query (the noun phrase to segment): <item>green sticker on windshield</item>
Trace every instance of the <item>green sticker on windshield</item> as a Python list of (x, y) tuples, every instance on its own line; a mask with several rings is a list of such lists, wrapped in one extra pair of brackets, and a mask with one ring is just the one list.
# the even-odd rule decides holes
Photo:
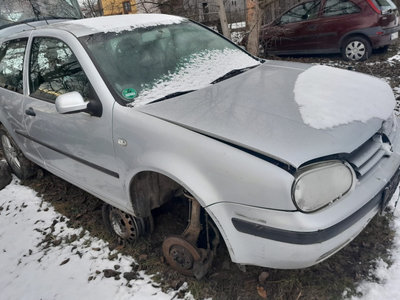
[(137, 91), (135, 89), (131, 88), (127, 88), (122, 91), (122, 94), (124, 98), (129, 100), (134, 99), (137, 95)]

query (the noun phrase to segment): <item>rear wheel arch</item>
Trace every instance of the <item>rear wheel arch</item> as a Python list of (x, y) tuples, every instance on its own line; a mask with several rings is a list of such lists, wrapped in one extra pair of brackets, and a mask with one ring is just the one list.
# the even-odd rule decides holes
[[(368, 59), (371, 55), (372, 53), (372, 45), (371, 41), (368, 36), (362, 33), (350, 33), (342, 38), (340, 42), (340, 51), (343, 57), (344, 58), (348, 60), (361, 61)], [(346, 55), (346, 48), (351, 41), (356, 41), (365, 45), (365, 54), (360, 57), (360, 58), (356, 57), (352, 58), (348, 55)]]
[(340, 39), (339, 44), (340, 49), (342, 49), (343, 43), (350, 38), (360, 36), (358, 37), (362, 37), (367, 40), (368, 40), (371, 45), (371, 41), (370, 39), (366, 34), (359, 32), (350, 32), (345, 35)]
[(7, 129), (0, 122), (0, 145), (3, 152), (4, 157), (15, 175), (21, 179), (27, 179), (34, 176), (37, 171), (37, 167), (34, 163), (27, 159), (18, 145)]

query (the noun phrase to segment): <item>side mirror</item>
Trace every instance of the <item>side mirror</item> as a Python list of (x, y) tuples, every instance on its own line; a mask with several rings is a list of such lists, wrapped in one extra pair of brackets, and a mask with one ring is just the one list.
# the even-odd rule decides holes
[(55, 104), (57, 112), (61, 114), (71, 113), (75, 112), (79, 112), (87, 110), (88, 104), (90, 102), (85, 102), (83, 98), (79, 92), (74, 91), (72, 92), (66, 93), (61, 95), (56, 98)]

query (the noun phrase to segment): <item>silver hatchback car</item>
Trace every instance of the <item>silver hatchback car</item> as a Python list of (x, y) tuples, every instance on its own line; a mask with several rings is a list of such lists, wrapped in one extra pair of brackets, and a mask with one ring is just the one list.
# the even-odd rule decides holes
[[(16, 26), (1, 33), (0, 60), (0, 103), (1, 143), (6, 159), (17, 176), (23, 179), (31, 176), (38, 165), (105, 201), (104, 218), (111, 229), (120, 237), (130, 241), (152, 230), (152, 210), (170, 201), (177, 195), (184, 195), (190, 203), (190, 217), (186, 230), (179, 235), (167, 237), (163, 243), (163, 254), (170, 265), (184, 274), (202, 277), (210, 266), (218, 243), (223, 239), (234, 263), (286, 269), (309, 267), (329, 257), (355, 238), (377, 212), (387, 205), (399, 183), (400, 146), (397, 118), (394, 114), (395, 100), (390, 88), (382, 79), (326, 66), (259, 60), (207, 28), (183, 18), (164, 15), (125, 15), (44, 24), (39, 22)], [(207, 238), (205, 243), (198, 240), (203, 231)]]

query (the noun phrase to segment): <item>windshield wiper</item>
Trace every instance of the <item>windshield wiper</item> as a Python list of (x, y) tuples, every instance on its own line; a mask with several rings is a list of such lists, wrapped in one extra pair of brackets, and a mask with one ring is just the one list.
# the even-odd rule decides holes
[(169, 94), (160, 98), (147, 103), (148, 104), (150, 104), (163, 101), (164, 100), (179, 96), (185, 94), (195, 91), (196, 90), (188, 90), (184, 91), (180, 91), (172, 93)]
[(82, 18), (77, 17), (67, 16), (55, 16), (51, 15), (49, 16), (42, 16), (44, 17), (48, 20), (51, 19), (49, 20), (54, 19), (59, 19), (72, 20), (70, 19), (74, 20), (78, 20)]
[(257, 66), (257, 65), (253, 66), (252, 66), (239, 69), (234, 69), (230, 71), (224, 75), (211, 82), (211, 84), (214, 84), (222, 81), (235, 76), (253, 68)]

